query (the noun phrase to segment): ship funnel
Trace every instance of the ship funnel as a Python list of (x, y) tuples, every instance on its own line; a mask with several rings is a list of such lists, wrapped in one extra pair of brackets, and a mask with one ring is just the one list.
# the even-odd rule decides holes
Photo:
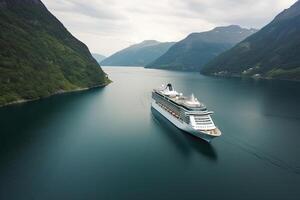
[(168, 87), (169, 91), (173, 91), (173, 88), (171, 84), (169, 84), (171, 83), (167, 84), (167, 89)]

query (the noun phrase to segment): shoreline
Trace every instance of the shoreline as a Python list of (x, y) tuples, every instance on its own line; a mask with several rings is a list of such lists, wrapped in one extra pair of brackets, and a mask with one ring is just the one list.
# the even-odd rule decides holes
[(50, 95), (45, 97), (41, 97), (33, 99), (22, 99), (8, 103), (1, 105), (0, 104), (0, 108), (16, 105), (31, 102), (36, 101), (58, 95), (70, 93), (74, 93), (84, 91), (90, 90), (92, 89), (104, 87), (108, 85), (114, 81), (108, 80), (108, 81), (102, 84), (90, 87), (83, 88), (79, 88), (72, 90), (64, 91), (66, 90), (61, 90), (57, 91)]
[(211, 77), (231, 78), (238, 78), (243, 79), (243, 78), (247, 79), (258, 80), (270, 80), (283, 81), (296, 82), (300, 82), (300, 80), (294, 79), (288, 79), (278, 78), (264, 77), (262, 76), (258, 77), (250, 76), (234, 75), (236, 74), (226, 75), (210, 74), (202, 73), (198, 71), (194, 71), (184, 70), (177, 69), (159, 68), (144, 67), (144, 69), (164, 70), (165, 71), (181, 72), (188, 73), (199, 73), (204, 76)]
[(261, 77), (249, 76), (233, 75), (225, 75), (209, 74), (205, 74), (199, 73), (202, 75), (212, 77), (229, 78), (237, 78), (241, 79), (258, 80), (264, 80), (275, 81), (279, 81), (296, 82), (300, 82), (300, 80), (294, 79), (285, 79), (275, 78), (267, 77), (259, 76)]

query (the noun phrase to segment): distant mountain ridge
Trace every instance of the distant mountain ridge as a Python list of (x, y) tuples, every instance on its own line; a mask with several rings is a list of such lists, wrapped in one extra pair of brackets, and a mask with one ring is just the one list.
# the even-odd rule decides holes
[(294, 80), (300, 80), (300, 1), (298, 1), (288, 9), (285, 10), (275, 17), (275, 19), (259, 31), (238, 44), (236, 46), (220, 55), (206, 65), (201, 72), (205, 74), (208, 74), (224, 76), (250, 76), (255, 77)]
[(161, 44), (161, 42), (154, 40), (145, 40), (140, 43), (134, 44), (129, 47), (129, 48), (134, 49), (138, 49), (146, 47), (153, 46), (160, 44)]
[(81, 42), (71, 35), (63, 25), (51, 14), (40, 0), (0, 0), (0, 79), (0, 106), (15, 102), (36, 99), (67, 91), (79, 90), (103, 85), (108, 82), (106, 75), (102, 70), (97, 62), (91, 55), (86, 45)]
[(203, 32), (199, 33), (193, 33), (189, 35), (184, 39), (178, 42), (174, 45), (164, 54), (153, 62), (146, 66), (149, 68), (168, 69), (174, 70), (193, 71), (199, 71), (205, 64), (216, 56), (223, 52), (227, 50), (250, 35), (258, 31), (254, 29), (246, 29), (236, 25), (231, 25), (229, 26), (221, 27), (217, 27), (210, 31)]
[(101, 65), (106, 66), (145, 66), (166, 52), (174, 43), (175, 42), (160, 42), (153, 40), (145, 40), (143, 42), (129, 46), (129, 47), (122, 50), (112, 55), (105, 59), (101, 62)]
[(96, 60), (99, 64), (105, 59), (106, 59), (106, 56), (100, 54), (94, 53), (92, 53), (92, 55)]

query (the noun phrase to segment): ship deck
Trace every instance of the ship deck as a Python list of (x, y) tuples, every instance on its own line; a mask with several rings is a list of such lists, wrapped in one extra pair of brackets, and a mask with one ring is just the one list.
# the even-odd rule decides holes
[(164, 94), (160, 91), (158, 90), (154, 90), (155, 92), (164, 97), (168, 99), (176, 104), (180, 106), (182, 106), (188, 110), (193, 110), (202, 111), (206, 110), (206, 106), (205, 106), (201, 103), (200, 102), (200, 106), (192, 106), (187, 104), (187, 102), (189, 99), (188, 97), (184, 96), (178, 96), (180, 95), (174, 96), (169, 96)]

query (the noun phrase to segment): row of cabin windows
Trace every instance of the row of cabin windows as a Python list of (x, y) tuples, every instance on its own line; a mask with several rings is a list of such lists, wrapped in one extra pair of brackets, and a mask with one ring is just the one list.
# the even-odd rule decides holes
[(196, 123), (199, 125), (211, 125), (212, 123), (210, 119), (211, 118), (205, 117), (196, 117), (194, 118)]
[(197, 119), (194, 120), (197, 122), (210, 122), (211, 120), (210, 119), (206, 119), (202, 120), (201, 118), (201, 120)]
[[(170, 102), (166, 99), (159, 95), (155, 93), (153, 93), (152, 97), (157, 103), (159, 105), (164, 109), (170, 113), (170, 114), (175, 113), (176, 116), (178, 116), (177, 118), (186, 122), (186, 123), (190, 123), (189, 116), (182, 116), (182, 111), (180, 107), (178, 107)], [(170, 111), (172, 112), (169, 112)]]
[(179, 114), (181, 109), (170, 102), (162, 97), (154, 93), (153, 97), (156, 101), (156, 102), (160, 103), (165, 106), (169, 109)]
[(198, 125), (211, 125), (213, 123), (209, 122), (199, 122), (201, 123), (197, 122), (195, 123)]
[(169, 109), (163, 105), (159, 103), (158, 104), (158, 105), (168, 112), (175, 117), (181, 120), (180, 116), (176, 113)]
[(208, 118), (210, 117), (206, 116), (195, 115), (195, 118), (202, 119), (210, 119)]

